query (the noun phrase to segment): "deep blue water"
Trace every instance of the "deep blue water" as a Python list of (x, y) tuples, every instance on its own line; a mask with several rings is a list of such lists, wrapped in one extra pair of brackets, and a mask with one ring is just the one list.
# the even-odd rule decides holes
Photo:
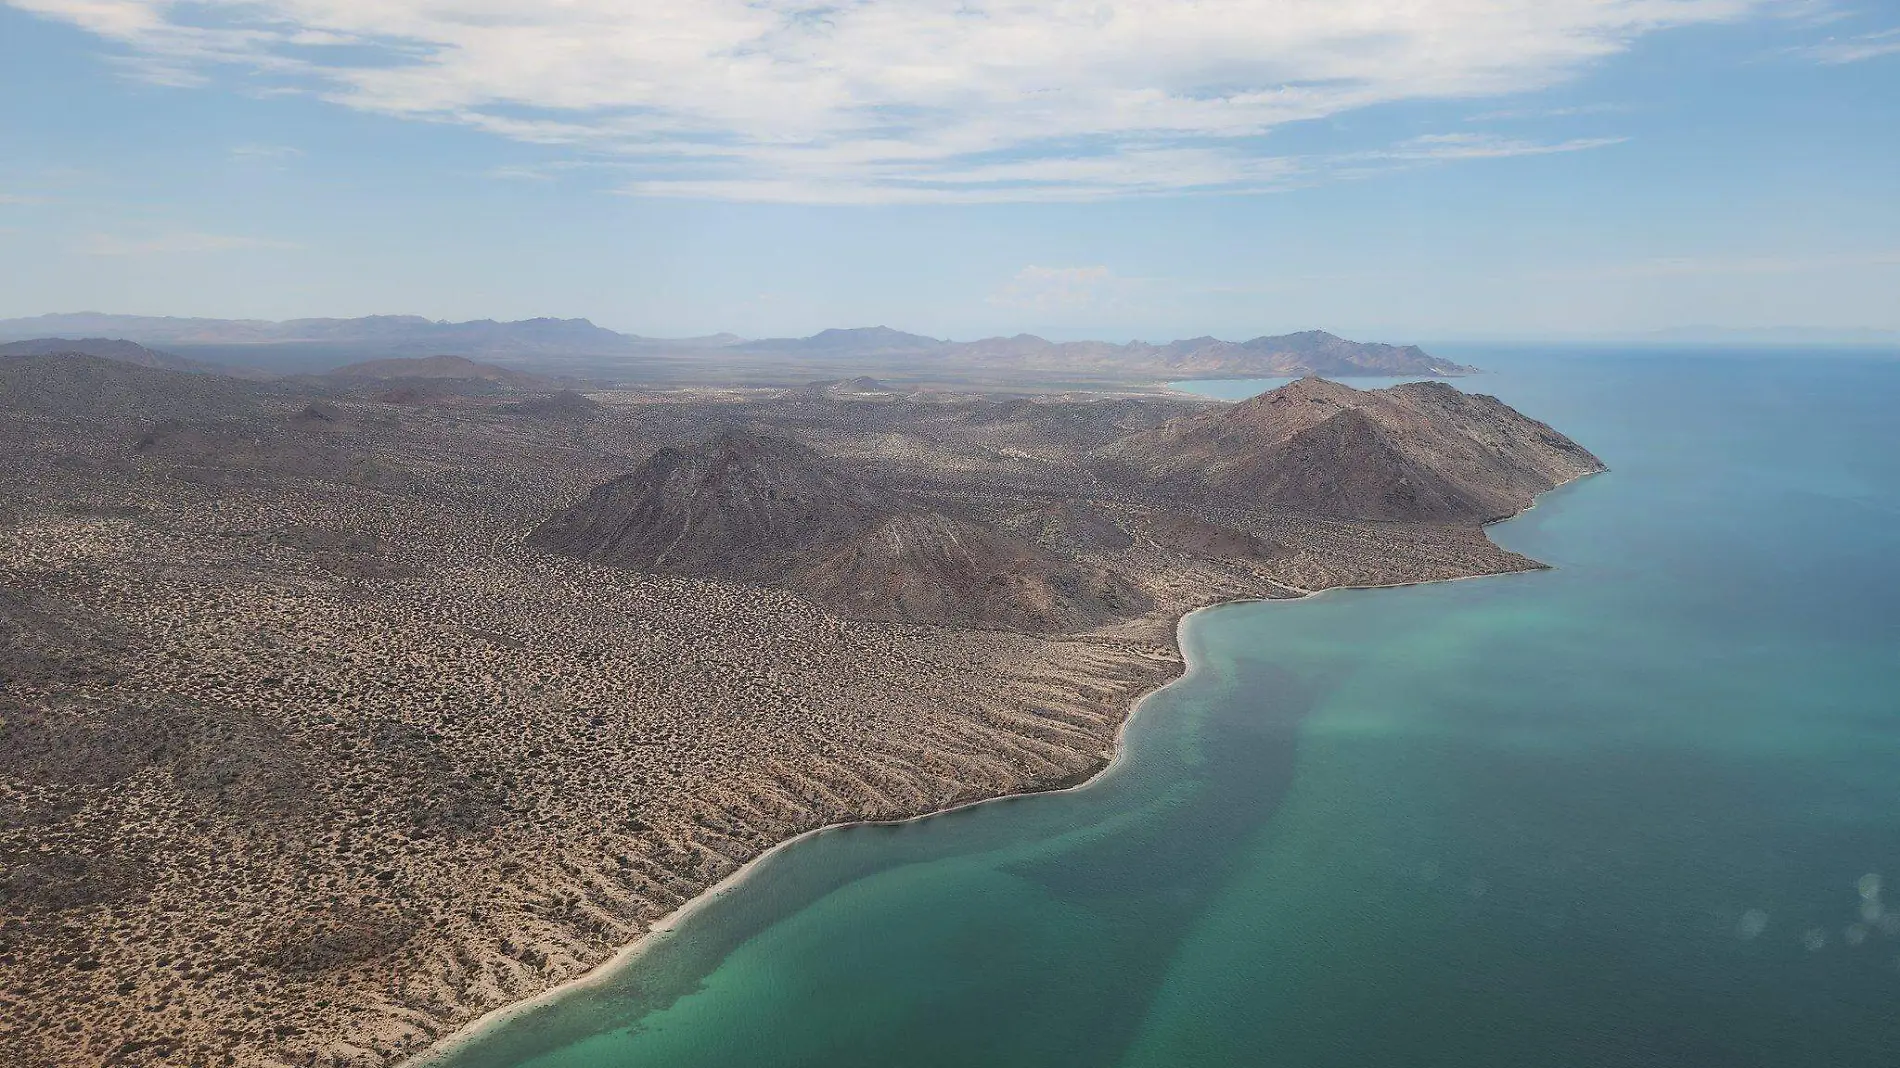
[(1080, 792), (1008, 801), (899, 827), (828, 832), (785, 851), (614, 977), (504, 1025), (447, 1059), (458, 1068), (621, 1066), (1282, 1066), (1286, 1068), (1893, 1068), (1900, 1063), (1900, 429), (1900, 361), (1866, 354), (1577, 350), (1545, 353), (1497, 348), (1443, 353), (1496, 371), (1459, 385), (1498, 395), (1594, 449), (1613, 470), (1556, 492), (1493, 537), (1557, 568), (1529, 575), (1218, 608), (1189, 620), (1192, 675), (1149, 700), (1129, 730), (1127, 756), (1102, 782)]

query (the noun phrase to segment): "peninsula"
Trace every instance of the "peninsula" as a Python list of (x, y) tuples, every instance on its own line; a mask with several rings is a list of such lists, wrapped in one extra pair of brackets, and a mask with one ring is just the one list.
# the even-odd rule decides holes
[(905, 817), (991, 796), (1072, 785), (1103, 767), (1133, 701), (1180, 670), (1174, 621), (1208, 603), (1538, 568), (1488, 541), (1482, 527), (1602, 464), (1573, 441), (1495, 400), (1431, 381), (1366, 392), (1311, 376), (1239, 405), (1176, 396), (920, 391), (863, 376), (782, 388), (594, 388), (462, 358), (379, 357), (333, 373), (255, 382), (122, 348), (102, 356), (32, 344), (0, 363), (0, 744), (0, 1046), (20, 1068), (109, 1064), (390, 1065), (489, 1012), (577, 977), (772, 844), (831, 822)]

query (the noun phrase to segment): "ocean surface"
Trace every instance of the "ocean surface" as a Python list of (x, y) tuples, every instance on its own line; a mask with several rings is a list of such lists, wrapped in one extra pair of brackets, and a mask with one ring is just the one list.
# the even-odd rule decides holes
[(1550, 494), (1532, 511), (1491, 531), (1499, 542), (1554, 565), (1552, 572), (1211, 609), (1186, 624), (1193, 673), (1147, 701), (1128, 730), (1126, 757), (1087, 790), (997, 803), (902, 826), (829, 831), (782, 852), (631, 964), (488, 1032), (440, 1062), (458, 1068), (1053, 1066), (1360, 1068), (1895, 1068), (1900, 1058), (1900, 359), (1863, 353), (1466, 349), (1443, 353), (1494, 371), (1459, 385), (1496, 394), (1585, 443), (1613, 470)]

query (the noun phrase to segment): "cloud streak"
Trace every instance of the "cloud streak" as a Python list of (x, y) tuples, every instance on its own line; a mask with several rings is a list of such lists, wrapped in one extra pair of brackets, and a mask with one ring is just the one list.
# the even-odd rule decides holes
[(1435, 162), (1452, 160), (1493, 159), (1555, 154), (1582, 151), (1624, 143), (1628, 139), (1617, 137), (1585, 138), (1546, 142), (1473, 133), (1451, 133), (1415, 137), (1384, 151), (1361, 154), (1359, 158), (1408, 162)]
[(1260, 144), (1277, 127), (1375, 105), (1423, 99), (1482, 99), (1543, 88), (1571, 77), (1658, 29), (1750, 17), (1782, 0), (1127, 0), (850, 0), (825, 6), (789, 0), (292, 0), (2, 0), (85, 29), (121, 46), (127, 69), (152, 80), (189, 85), (233, 67), (275, 88), (297, 88), (361, 111), (476, 127), (499, 136), (621, 159), (639, 169), (629, 193), (797, 201), (1093, 199), (1177, 190), (1253, 191), (1281, 186), (1287, 175)]
[(1797, 50), (1798, 54), (1828, 65), (1845, 65), (1893, 55), (1900, 55), (1900, 27), (1851, 37), (1833, 39)]

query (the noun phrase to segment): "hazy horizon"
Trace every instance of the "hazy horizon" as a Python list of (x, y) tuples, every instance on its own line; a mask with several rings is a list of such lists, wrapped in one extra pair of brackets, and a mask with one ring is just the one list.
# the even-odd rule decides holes
[[(0, 318), (0, 341), (38, 337), (69, 337), (95, 330), (112, 335), (110, 327), (86, 325), (83, 329), (60, 330), (58, 324), (46, 323), (47, 334), (20, 327), (38, 320), (84, 317), (154, 319), (232, 323), (344, 322), (371, 319), (423, 319), (435, 326), (464, 326), (477, 323), (513, 325), (541, 320), (580, 321), (633, 338), (657, 342), (699, 342), (709, 338), (730, 337), (732, 343), (806, 338), (827, 332), (887, 329), (954, 344), (1029, 335), (1054, 343), (1097, 342), (1121, 345), (1150, 343), (1161, 344), (1207, 336), (1230, 342), (1309, 332), (1330, 333), (1352, 341), (1398, 345), (1627, 344), (1846, 345), (1892, 346), (1900, 343), (1900, 330), (1859, 327), (1780, 326), (1738, 329), (1714, 324), (1697, 324), (1651, 331), (1529, 335), (1472, 333), (1429, 337), (1349, 336), (1320, 324), (1262, 333), (1225, 336), (1187, 327), (1149, 336), (1124, 336), (1083, 327), (1055, 331), (1007, 330), (985, 335), (951, 336), (927, 334), (888, 322), (837, 324), (806, 334), (773, 331), (749, 336), (722, 330), (692, 335), (667, 335), (606, 324), (591, 317), (528, 316), (520, 320), (488, 316), (466, 320), (434, 319), (405, 312), (374, 312), (359, 316), (299, 315), (279, 319), (103, 312), (89, 309)], [(295, 343), (306, 338), (253, 343), (261, 345)], [(161, 339), (148, 344), (162, 349)]]

